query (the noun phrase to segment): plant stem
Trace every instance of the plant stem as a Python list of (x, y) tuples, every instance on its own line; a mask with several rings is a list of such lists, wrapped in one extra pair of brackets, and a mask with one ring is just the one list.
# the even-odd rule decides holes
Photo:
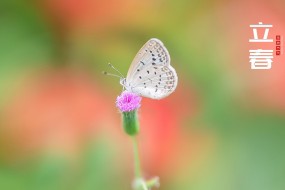
[(136, 178), (140, 178), (142, 177), (140, 163), (139, 152), (138, 148), (138, 144), (137, 140), (135, 136), (132, 137), (133, 142), (134, 156), (134, 169)]

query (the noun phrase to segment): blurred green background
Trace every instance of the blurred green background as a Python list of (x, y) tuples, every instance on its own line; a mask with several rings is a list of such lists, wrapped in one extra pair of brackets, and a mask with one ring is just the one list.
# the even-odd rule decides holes
[(248, 40), (252, 35), (249, 25), (261, 21), (275, 25), (269, 35), (273, 38), (277, 34), (282, 36), (285, 31), (284, 0), (268, 1), (264, 0), (236, 1), (184, 0), (108, 1), (86, 0), (44, 0), (40, 1), (8, 0), (1, 0), (0, 5), (0, 164), (0, 190), (87, 190), (130, 189), (133, 178), (133, 160), (131, 141), (121, 128), (121, 117), (115, 106), (115, 100), (122, 90), (117, 78), (102, 76), (101, 71), (108, 69), (107, 63), (110, 62), (125, 75), (130, 63), (141, 46), (153, 36), (162, 40), (170, 53), (173, 67), (178, 71), (179, 83), (176, 92), (161, 101), (144, 99), (139, 112), (141, 127), (139, 142), (143, 171), (146, 178), (160, 176), (162, 190), (278, 190), (285, 189), (285, 63), (284, 55), (276, 57), (272, 70), (260, 71), (250, 70), (248, 51), (250, 47)]

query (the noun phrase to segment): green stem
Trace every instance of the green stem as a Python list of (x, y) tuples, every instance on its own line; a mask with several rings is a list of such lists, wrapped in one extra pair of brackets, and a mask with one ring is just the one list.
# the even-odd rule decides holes
[(134, 166), (135, 174), (136, 178), (140, 178), (142, 177), (140, 163), (139, 152), (138, 148), (138, 144), (137, 140), (135, 136), (132, 137), (133, 142), (134, 156)]

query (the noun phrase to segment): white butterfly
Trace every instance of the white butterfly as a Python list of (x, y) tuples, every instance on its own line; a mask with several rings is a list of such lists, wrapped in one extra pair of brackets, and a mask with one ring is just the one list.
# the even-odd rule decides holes
[(177, 87), (178, 79), (175, 69), (170, 65), (170, 56), (168, 51), (160, 40), (155, 38), (153, 38), (148, 41), (144, 45), (139, 51), (132, 62), (130, 67), (126, 78), (120, 78), (120, 84), (128, 91), (146, 97), (154, 99), (161, 99), (171, 94)]
[(105, 72), (103, 74), (120, 77), (120, 83), (127, 91), (146, 97), (154, 99), (161, 99), (171, 94), (177, 87), (178, 79), (175, 69), (170, 65), (170, 56), (167, 50), (161, 41), (155, 38), (153, 38), (148, 41), (144, 45), (139, 51), (132, 62), (130, 67), (126, 78), (114, 67), (109, 63), (109, 66), (116, 70), (121, 76)]

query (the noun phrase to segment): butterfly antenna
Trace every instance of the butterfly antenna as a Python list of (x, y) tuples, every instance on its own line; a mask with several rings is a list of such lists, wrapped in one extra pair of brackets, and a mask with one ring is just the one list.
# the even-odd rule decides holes
[(109, 73), (105, 71), (103, 71), (102, 74), (110, 76), (118, 77), (119, 78), (123, 78), (120, 76), (115, 74)]
[(115, 70), (116, 71), (120, 74), (123, 79), (124, 77), (121, 72), (117, 69), (110, 63), (108, 63), (108, 66)]

